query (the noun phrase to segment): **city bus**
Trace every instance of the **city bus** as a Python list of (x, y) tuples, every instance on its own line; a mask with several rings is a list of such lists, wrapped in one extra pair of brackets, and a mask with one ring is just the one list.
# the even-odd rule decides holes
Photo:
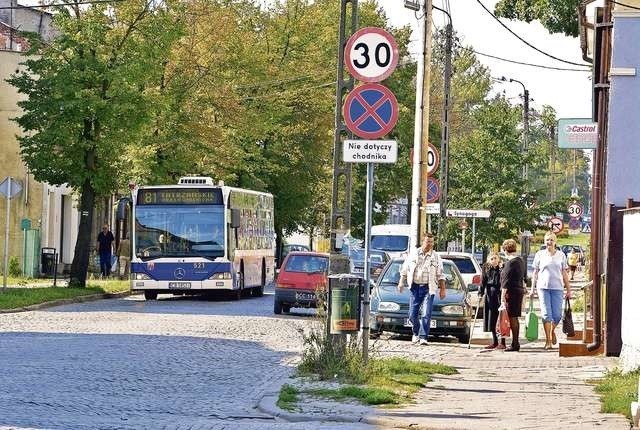
[(210, 177), (182, 177), (177, 185), (134, 187), (132, 191), (131, 240), (132, 251), (131, 268), (131, 291), (142, 291), (146, 300), (155, 300), (159, 293), (183, 295), (222, 291), (229, 292), (235, 301), (244, 296), (262, 296), (265, 285), (273, 280), (275, 272), (274, 200), (272, 194), (225, 186), (222, 182), (216, 186)]

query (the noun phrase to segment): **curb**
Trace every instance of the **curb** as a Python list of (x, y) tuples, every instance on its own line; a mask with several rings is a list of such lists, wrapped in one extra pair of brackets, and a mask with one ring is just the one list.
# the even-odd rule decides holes
[(131, 295), (131, 290), (119, 293), (108, 293), (88, 295), (65, 299), (60, 299), (41, 303), (13, 309), (0, 309), (0, 314), (24, 312), (38, 310), (51, 307), (69, 304), (78, 303), (101, 300), (102, 299), (108, 299), (125, 297)]

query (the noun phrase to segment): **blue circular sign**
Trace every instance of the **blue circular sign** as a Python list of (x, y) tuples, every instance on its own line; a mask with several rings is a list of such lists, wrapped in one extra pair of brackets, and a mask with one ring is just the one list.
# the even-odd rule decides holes
[(427, 178), (427, 203), (432, 203), (436, 202), (439, 198), (441, 193), (440, 187), (438, 181), (431, 177)]
[(387, 134), (392, 130), (396, 123), (398, 118), (398, 106), (397, 101), (393, 93), (383, 85), (375, 83), (368, 83), (355, 88), (348, 95), (343, 106), (343, 115), (347, 128), (353, 132), (357, 136), (368, 139), (377, 139)]

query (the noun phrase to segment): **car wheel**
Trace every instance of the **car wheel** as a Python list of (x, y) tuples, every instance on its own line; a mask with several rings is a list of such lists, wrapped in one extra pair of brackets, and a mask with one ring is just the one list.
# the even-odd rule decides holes
[(283, 308), (283, 307), (282, 303), (276, 300), (274, 300), (274, 313), (279, 315), (282, 314)]
[(282, 311), (285, 313), (289, 313), (291, 308), (291, 306), (287, 305), (282, 305)]
[(146, 290), (148, 291), (144, 291), (144, 294), (145, 300), (156, 300), (157, 298), (158, 293), (155, 291), (150, 291)]

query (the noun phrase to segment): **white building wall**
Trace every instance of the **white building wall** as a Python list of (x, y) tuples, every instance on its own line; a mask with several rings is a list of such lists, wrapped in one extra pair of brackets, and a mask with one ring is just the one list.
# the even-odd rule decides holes
[(624, 237), (623, 242), (623, 277), (622, 300), (621, 335), (623, 344), (620, 356), (620, 361), (624, 372), (632, 371), (640, 367), (640, 314), (638, 310), (640, 303), (640, 264), (640, 246), (640, 209), (630, 209), (625, 211), (623, 222)]

